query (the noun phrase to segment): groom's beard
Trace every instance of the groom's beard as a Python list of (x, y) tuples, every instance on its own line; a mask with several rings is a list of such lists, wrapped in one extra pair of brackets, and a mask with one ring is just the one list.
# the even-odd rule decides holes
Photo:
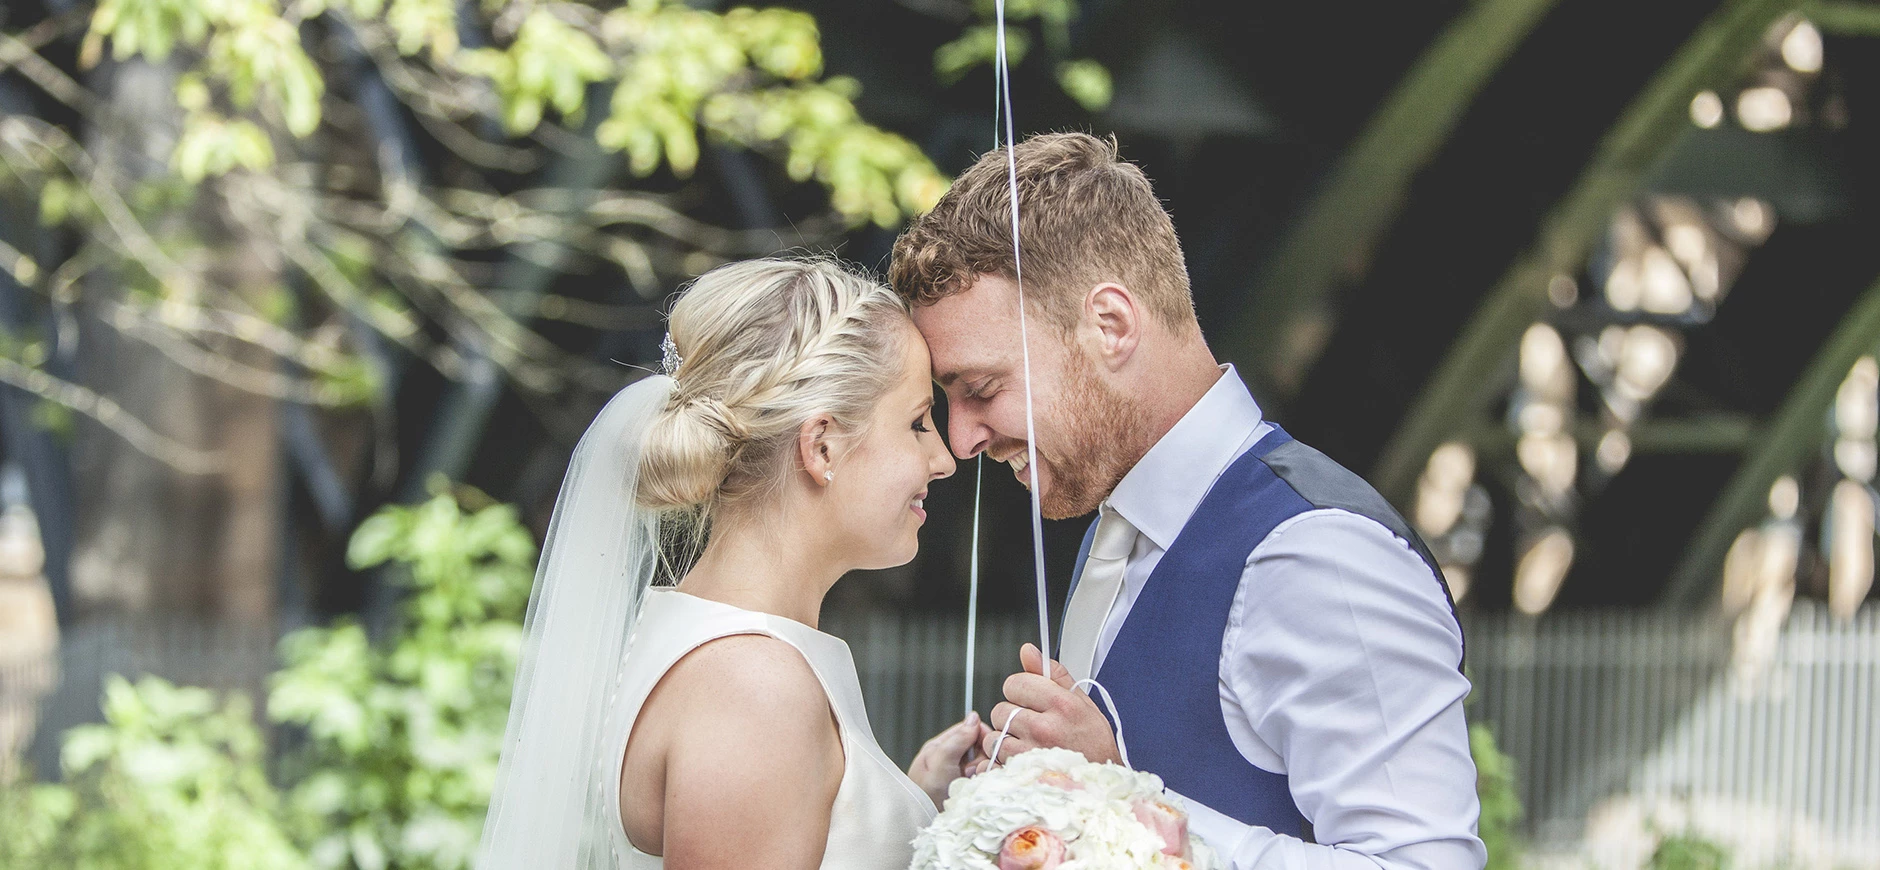
[(1042, 515), (1051, 519), (1066, 519), (1087, 514), (1097, 509), (1149, 447), (1135, 443), (1149, 430), (1143, 413), (1098, 377), (1094, 365), (1080, 354), (1070, 353), (1062, 396), (1054, 403), (1056, 444), (1039, 444), (1040, 457), (1047, 460), (1052, 473), (1051, 484), (1040, 497)]

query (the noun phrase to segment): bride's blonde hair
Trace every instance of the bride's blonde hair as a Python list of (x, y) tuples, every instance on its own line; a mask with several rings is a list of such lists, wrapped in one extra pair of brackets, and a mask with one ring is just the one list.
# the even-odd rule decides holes
[(636, 497), (646, 509), (695, 513), (700, 534), (715, 509), (763, 494), (794, 468), (798, 429), (816, 414), (828, 414), (844, 433), (861, 434), (876, 404), (902, 375), (903, 324), (907, 323), (907, 304), (886, 287), (826, 259), (760, 259), (724, 265), (699, 277), (674, 305), (669, 316), (669, 333), (679, 358), (672, 397), (646, 434)]

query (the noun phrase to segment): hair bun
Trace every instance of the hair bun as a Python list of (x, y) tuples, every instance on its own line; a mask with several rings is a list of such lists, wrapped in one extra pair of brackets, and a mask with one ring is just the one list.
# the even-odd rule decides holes
[(866, 431), (874, 407), (903, 374), (907, 307), (892, 291), (829, 260), (751, 260), (723, 265), (699, 277), (675, 302), (668, 319), (671, 356), (684, 359), (673, 376), (678, 386), (647, 434), (637, 487), (639, 503), (653, 510), (698, 511), (701, 528), (718, 509), (766, 492), (792, 471), (797, 431), (806, 420), (825, 414), (845, 436)]
[(723, 483), (736, 450), (749, 438), (749, 431), (735, 412), (715, 397), (676, 395), (647, 432), (638, 489), (639, 503), (653, 510), (684, 510), (710, 503)]
[(700, 421), (718, 431), (733, 443), (740, 444), (750, 439), (752, 435), (750, 427), (731, 409), (720, 400), (711, 396), (700, 395), (682, 399), (681, 410), (690, 412), (698, 416)]

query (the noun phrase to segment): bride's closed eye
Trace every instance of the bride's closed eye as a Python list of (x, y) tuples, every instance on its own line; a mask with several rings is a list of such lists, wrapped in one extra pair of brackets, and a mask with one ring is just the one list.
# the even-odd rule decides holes
[(927, 418), (924, 414), (922, 417), (916, 419), (913, 423), (913, 430), (918, 433), (927, 433), (932, 431), (927, 422)]

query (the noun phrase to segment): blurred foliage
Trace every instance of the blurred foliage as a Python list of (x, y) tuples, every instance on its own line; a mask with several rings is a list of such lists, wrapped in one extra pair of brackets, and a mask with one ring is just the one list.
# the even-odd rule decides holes
[(482, 505), (470, 510), (445, 491), (414, 507), (387, 507), (362, 524), (352, 538), (347, 558), (358, 569), (389, 567), (408, 587), (401, 614), (383, 643), (376, 643), (354, 622), (299, 630), (281, 642), (284, 667), (274, 676), (267, 715), (305, 733), (282, 765), (291, 787), (284, 802), (269, 784), (262, 767), (264, 745), (247, 700), (237, 695), (218, 707), (211, 692), (147, 678), (134, 685), (114, 675), (103, 697), (106, 724), (75, 727), (64, 735), (64, 785), (9, 784), (0, 790), (0, 867), (78, 867), (118, 870), (170, 867), (221, 868), (466, 868), (472, 862), (496, 770), (536, 556), (533, 540), (512, 509), (465, 489), (464, 501)]
[(90, 870), (142, 870), (171, 867), (204, 870), (270, 870), (307, 867), (306, 859), (291, 841), (278, 816), (279, 801), (262, 768), (263, 742), (246, 698), (235, 695), (219, 706), (207, 689), (177, 687), (151, 676), (133, 684), (116, 675), (108, 678), (103, 703), (106, 724), (75, 727), (63, 735), (63, 785), (17, 785), (0, 791), (0, 817), (6, 820), (4, 836), (0, 836), (0, 867), (81, 867)]
[(1513, 829), (1524, 813), (1516, 787), (1513, 759), (1499, 749), (1492, 730), (1487, 725), (1478, 723), (1469, 727), (1470, 750), (1478, 775), (1477, 789), (1480, 808), (1478, 835), (1487, 849), (1488, 859), (1485, 870), (1514, 870), (1521, 865), (1521, 848)]
[(1730, 852), (1721, 845), (1693, 834), (1683, 833), (1662, 837), (1646, 866), (1647, 870), (1728, 870), (1731, 866)]
[(309, 743), (287, 765), (295, 782), (288, 807), (317, 867), (468, 868), (494, 781), (535, 561), (534, 542), (509, 505), (491, 505), (468, 511), (447, 493), (414, 507), (387, 507), (362, 524), (352, 538), (347, 559), (356, 570), (392, 565), (410, 588), (387, 644), (374, 644), (355, 622), (297, 631), (281, 643), (286, 667), (275, 676), (268, 707), (271, 719), (304, 727)]
[[(814, 18), (792, 10), (737, 8), (721, 14), (663, 0), (635, 0), (597, 15), (592, 6), (534, 1), (505, 4), (496, 21), (521, 16), (507, 47), (458, 50), (454, 3), (433, 0), (310, 2), (282, 4), (269, 0), (102, 0), (81, 49), (81, 66), (96, 65), (108, 42), (113, 59), (166, 60), (178, 46), (196, 50), (195, 62), (175, 86), (186, 121), (173, 161), (181, 176), (192, 182), (241, 168), (265, 169), (275, 161), (268, 135), (257, 123), (224, 115), (245, 112), (273, 122), (295, 137), (306, 137), (320, 125), (326, 77), (302, 45), (297, 24), (326, 11), (366, 21), (383, 18), (401, 54), (412, 55), (427, 44), (438, 71), (489, 80), (500, 100), (502, 125), (514, 137), (533, 132), (550, 108), (571, 123), (582, 120), (591, 84), (613, 83), (612, 112), (596, 133), (601, 145), (629, 153), (634, 171), (645, 176), (665, 162), (681, 176), (696, 168), (701, 112), (708, 131), (748, 146), (776, 145), (789, 135), (791, 171), (800, 181), (816, 176), (832, 190), (837, 209), (851, 219), (873, 219), (885, 227), (933, 205), (946, 183), (910, 143), (868, 126), (852, 109), (857, 86), (852, 80), (818, 81), (823, 61)], [(1067, 0), (1022, 4), (1013, 14), (1041, 19), (1056, 33), (1072, 9)], [(772, 108), (765, 122), (727, 127), (753, 101)], [(806, 159), (803, 139), (840, 139), (847, 144)], [(779, 88), (819, 93), (821, 100), (780, 99)]]
[[(1098, 112), (1110, 105), (1114, 87), (1108, 68), (1093, 59), (1072, 57), (1070, 26), (1079, 13), (1077, 0), (1009, 0), (1005, 4), (1007, 65), (1016, 68), (1029, 56), (1033, 39), (1028, 23), (1035, 25), (1054, 69), (1055, 78), (1061, 89), (1087, 111)], [(934, 57), (935, 72), (943, 82), (953, 83), (978, 66), (994, 64), (999, 32), (995, 0), (974, 0), (972, 8), (976, 22), (966, 27), (960, 36), (936, 49)]]
[[(361, 357), (399, 351), (456, 381), (469, 378), (473, 360), (488, 358), (530, 396), (609, 395), (623, 380), (619, 368), (588, 352), (596, 334), (644, 319), (682, 281), (725, 260), (832, 243), (854, 226), (892, 227), (933, 205), (948, 183), (913, 142), (872, 125), (856, 111), (857, 82), (824, 74), (820, 31), (810, 14), (780, 8), (699, 9), (678, 0), (97, 0), (88, 13), (40, 20), (12, 16), (0, 34), (50, 111), (0, 116), (0, 195), (36, 204), (42, 225), (71, 244), (36, 246), (65, 259), (38, 263), (32, 250), (0, 247), (21, 282), (53, 309), (95, 302), (108, 326), (156, 348), (192, 372), (268, 398), (326, 407), (360, 407), (383, 401), (384, 371), (403, 364)], [(581, 331), (538, 331), (543, 290), (505, 285), (505, 260), (594, 274)], [(6, 380), (93, 418), (177, 469), (191, 466), (188, 447), (126, 433), (138, 422), (74, 395), (43, 378)], [(820, 187), (826, 212), (775, 216), (790, 232), (713, 226), (712, 218), (779, 193), (804, 202), (793, 185)], [(761, 156), (777, 170), (698, 185), (702, 156), (712, 144)], [(170, 90), (173, 104), (113, 93), (127, 75)]]

